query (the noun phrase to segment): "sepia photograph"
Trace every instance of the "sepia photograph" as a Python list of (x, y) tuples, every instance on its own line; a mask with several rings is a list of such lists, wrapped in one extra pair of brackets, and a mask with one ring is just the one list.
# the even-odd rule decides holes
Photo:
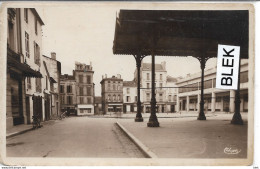
[(157, 165), (251, 165), (253, 161), (254, 141), (254, 62), (255, 58), (254, 47), (254, 8), (252, 4), (244, 3), (218, 3), (214, 4), (157, 2), (103, 2), (31, 3), (7, 2), (2, 4), (0, 9), (1, 21), (1, 73), (1, 161), (6, 165)]

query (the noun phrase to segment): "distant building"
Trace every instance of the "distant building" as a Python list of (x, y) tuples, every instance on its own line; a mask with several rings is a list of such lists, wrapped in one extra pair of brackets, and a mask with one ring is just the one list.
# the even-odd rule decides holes
[(101, 87), (102, 105), (103, 113), (106, 114), (109, 112), (122, 112), (123, 108), (123, 79), (121, 79), (121, 75), (118, 74), (117, 76), (113, 76), (109, 78), (106, 76), (108, 75), (102, 76)]
[(76, 108), (77, 104), (76, 97), (76, 81), (74, 76), (66, 74), (62, 75), (61, 74), (60, 83), (60, 96), (61, 108), (61, 112), (65, 112), (66, 111), (72, 115), (72, 114), (76, 115)]
[(176, 112), (177, 106), (176, 107), (177, 95), (177, 91), (178, 91), (176, 83), (177, 83), (177, 78), (172, 77), (168, 75), (166, 78), (166, 88), (167, 86), (166, 91), (166, 112), (172, 112), (170, 113)]
[(99, 115), (103, 114), (102, 111), (102, 97), (100, 96), (95, 96), (94, 105), (95, 109), (94, 113), (95, 115)]
[(60, 84), (61, 68), (61, 64), (60, 62), (56, 60), (56, 53), (52, 51), (51, 56), (52, 57), (48, 57), (43, 55), (43, 65), (45, 69), (44, 73), (43, 74), (44, 78), (43, 79), (43, 84), (45, 84), (44, 95), (45, 93), (45, 99), (50, 103), (46, 104), (46, 105), (51, 106), (47, 109), (45, 105), (45, 111), (45, 112), (49, 119), (56, 117), (60, 114), (60, 106), (61, 108), (60, 101)]
[[(166, 92), (167, 90), (162, 87), (166, 87), (166, 80), (167, 75), (166, 66), (166, 62), (162, 62), (161, 64), (155, 64), (155, 77), (156, 97), (157, 104), (156, 111), (159, 112), (166, 112), (166, 101), (167, 103), (166, 96)], [(140, 98), (143, 105), (143, 112), (148, 113), (150, 113), (151, 91), (152, 84), (151, 75), (151, 63), (142, 63), (140, 72), (141, 80), (141, 88)], [(137, 70), (135, 70), (135, 79), (137, 79)]]
[(94, 90), (93, 75), (94, 73), (91, 62), (90, 65), (87, 65), (83, 63), (76, 62), (75, 65), (75, 69), (73, 72), (74, 78), (75, 76), (76, 83), (77, 111), (77, 115), (89, 115), (94, 114)]
[(124, 113), (135, 112), (137, 111), (137, 84), (134, 80), (132, 81), (123, 81), (123, 111)]
[[(207, 112), (227, 112), (234, 113), (235, 109), (235, 90), (230, 90), (216, 89), (216, 67), (206, 70), (205, 69), (204, 84), (204, 110)], [(186, 112), (199, 111), (200, 95), (200, 89), (201, 73), (199, 72), (195, 74), (189, 74), (183, 78), (178, 78), (176, 85), (180, 88), (178, 89), (177, 104), (177, 111)], [(240, 98), (241, 96), (240, 111), (243, 112), (248, 112), (248, 60), (241, 60), (240, 83)]]

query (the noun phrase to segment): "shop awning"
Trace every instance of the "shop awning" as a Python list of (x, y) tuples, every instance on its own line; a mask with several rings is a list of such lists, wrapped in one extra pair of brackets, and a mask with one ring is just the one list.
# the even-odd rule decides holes
[(42, 74), (38, 71), (36, 71), (30, 68), (30, 66), (24, 63), (19, 62), (17, 58), (17, 57), (18, 56), (14, 57), (10, 55), (18, 55), (9, 51), (8, 53), (7, 60), (7, 65), (11, 67), (12, 68), (18, 69), (18, 70), (22, 72), (23, 76), (28, 77), (42, 78)]

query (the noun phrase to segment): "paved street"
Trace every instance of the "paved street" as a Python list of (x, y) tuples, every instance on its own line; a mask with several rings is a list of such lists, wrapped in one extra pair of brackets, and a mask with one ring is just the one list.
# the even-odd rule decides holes
[(61, 121), (50, 121), (44, 125), (41, 129), (35, 130), (7, 139), (7, 156), (22, 157), (99, 157), (124, 158), (139, 157), (144, 158), (144, 156), (134, 143), (125, 135), (115, 123), (118, 122), (131, 134), (140, 142), (143, 144), (159, 158), (247, 158), (247, 114), (242, 114), (245, 123), (243, 126), (230, 124), (233, 114), (207, 114), (207, 121), (200, 121), (196, 120), (196, 114), (168, 114), (158, 113), (158, 120), (160, 123), (160, 128), (149, 128), (147, 125), (149, 114), (143, 114), (144, 118), (144, 122), (138, 123), (134, 122), (135, 114), (123, 114), (120, 119), (115, 116), (101, 116), (73, 117), (67, 118)]
[(99, 118), (77, 117), (71, 117), (60, 121), (54, 121), (37, 130), (35, 130), (7, 139), (7, 156), (18, 157), (104, 157), (119, 158), (144, 157), (140, 151), (122, 132), (115, 124), (116, 119), (103, 119)]

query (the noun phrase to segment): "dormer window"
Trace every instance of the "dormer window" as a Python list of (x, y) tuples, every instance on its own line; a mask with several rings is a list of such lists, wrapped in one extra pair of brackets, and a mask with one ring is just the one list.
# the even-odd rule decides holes
[(38, 34), (37, 23), (37, 18), (35, 16), (35, 34), (37, 35)]
[(28, 8), (25, 8), (24, 11), (24, 19), (27, 24), (28, 22)]

